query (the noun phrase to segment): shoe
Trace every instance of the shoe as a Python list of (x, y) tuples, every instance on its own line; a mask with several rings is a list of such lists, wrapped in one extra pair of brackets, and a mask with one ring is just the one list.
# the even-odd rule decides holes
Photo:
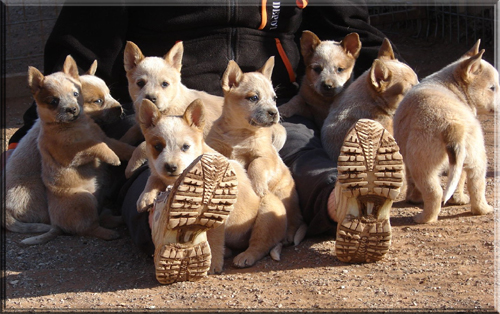
[(172, 187), (165, 192), (159, 194), (153, 206), (154, 211), (151, 225), (153, 242), (155, 246), (154, 260), (157, 280), (162, 284), (169, 284), (181, 281), (197, 281), (206, 276), (211, 264), (211, 252), (206, 233), (210, 229), (222, 225), (232, 210), (237, 197), (237, 179), (234, 171), (226, 158), (219, 154), (204, 154), (196, 159), (181, 175)]
[(404, 168), (403, 159), (398, 146), (392, 135), (377, 122), (369, 119), (360, 119), (350, 130), (345, 137), (338, 160), (338, 180), (334, 191), (337, 202), (336, 212), (338, 219), (336, 238), (336, 254), (338, 259), (344, 262), (355, 263), (375, 262), (382, 259), (389, 249), (391, 244), (391, 237), (390, 212), (393, 202), (399, 194), (404, 180)]

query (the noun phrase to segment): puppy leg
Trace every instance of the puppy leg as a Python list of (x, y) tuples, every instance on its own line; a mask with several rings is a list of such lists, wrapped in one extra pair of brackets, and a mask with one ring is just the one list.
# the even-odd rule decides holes
[(146, 146), (146, 142), (145, 141), (135, 148), (125, 170), (125, 174), (126, 178), (130, 178), (134, 172), (136, 170), (146, 162), (147, 160)]
[(282, 185), (275, 193), (282, 202), (286, 210), (287, 220), (287, 230), (284, 244), (288, 245), (292, 244), (297, 245), (302, 241), (305, 236), (307, 228), (303, 220), (299, 204), (299, 199), (293, 179), (291, 175), (282, 179)]
[(165, 191), (167, 187), (165, 185), (158, 177), (154, 175), (150, 175), (147, 182), (145, 187), (137, 202), (137, 209), (139, 213), (147, 211), (148, 209), (152, 207), (155, 200), (160, 192)]
[(461, 176), (461, 177), (456, 190), (453, 195), (447, 203), (447, 204), (456, 205), (461, 205), (468, 204), (470, 201), (470, 197), (466, 194), (464, 192), (466, 179), (467, 175), (465, 170), (463, 170)]
[(238, 267), (249, 267), (253, 265), (267, 254), (280, 242), (285, 238), (286, 234), (287, 221), (286, 220), (286, 210), (281, 201), (272, 193), (268, 193), (262, 198), (258, 215), (254, 224), (249, 242), (249, 247), (243, 252), (237, 255), (233, 260), (234, 265)]
[(410, 171), (409, 172), (408, 167), (406, 167), (405, 176), (406, 174), (406, 201), (413, 204), (418, 204), (423, 203), (422, 195), (418, 188), (416, 186)]
[(211, 264), (208, 274), (219, 274), (222, 272), (224, 264), (225, 248), (224, 249), (225, 234), (224, 225), (223, 225), (207, 231), (207, 237), (211, 252), (212, 253)]
[(474, 168), (469, 168), (463, 169), (466, 171), (468, 188), (470, 199), (471, 206), (471, 210), (472, 214), (478, 215), (482, 215), (487, 214), (493, 211), (493, 207), (488, 204), (485, 197), (485, 187), (486, 163), (481, 164), (476, 162)]
[(414, 168), (412, 171), (416, 186), (421, 192), (423, 197), (424, 207), (423, 211), (412, 218), (417, 223), (429, 223), (436, 222), (441, 209), (441, 205), (443, 194), (443, 190), (440, 184), (440, 180), (439, 171), (433, 169), (427, 172), (415, 170)]
[(279, 152), (284, 145), (286, 141), (287, 137), (286, 129), (280, 124), (274, 124), (272, 127), (272, 144), (276, 149)]
[(135, 145), (138, 141), (144, 140), (144, 135), (143, 137), (142, 132), (138, 123), (135, 123), (120, 139), (120, 141), (131, 145)]
[(286, 103), (278, 107), (279, 112), (281, 116), (288, 118), (294, 115), (298, 115), (306, 117), (311, 118), (312, 116), (309, 110), (307, 110), (306, 103), (303, 97), (298, 94), (297, 94)]
[(133, 146), (115, 139), (109, 138), (105, 138), (105, 142), (116, 155), (122, 160), (130, 160), (136, 147)]

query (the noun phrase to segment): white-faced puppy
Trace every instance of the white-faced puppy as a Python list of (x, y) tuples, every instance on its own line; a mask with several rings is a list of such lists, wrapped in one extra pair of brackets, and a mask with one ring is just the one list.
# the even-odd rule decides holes
[[(408, 188), (406, 197), (409, 202), (424, 202), (424, 210), (413, 218), (416, 223), (428, 223), (437, 221), (442, 206), (453, 197), (453, 203), (465, 204), (470, 200), (472, 214), (488, 214), (494, 209), (485, 200), (485, 180), (487, 163), (482, 130), (477, 114), (492, 112), (496, 109), (499, 97), (499, 79), (497, 70), (482, 58), (484, 50), (479, 51), (479, 39), (471, 50), (456, 61), (424, 79), (408, 93), (401, 103), (394, 117), (394, 136), (401, 150), (405, 163)], [(440, 184), (440, 175), (444, 170), (448, 170), (448, 180), (444, 194)], [(466, 179), (469, 197), (462, 193)]]
[[(6, 164), (6, 186), (5, 193), (6, 209), (4, 227), (12, 232), (29, 233), (47, 232), (51, 228), (47, 204), (46, 192), (41, 175), (41, 157), (37, 145), (38, 137), (40, 130), (40, 123), (38, 119), (33, 126), (21, 140)], [(85, 113), (101, 126), (115, 121), (121, 118), (123, 110), (120, 104), (111, 96), (108, 88), (102, 79), (95, 76), (98, 61), (94, 61), (89, 70), (80, 77), (84, 102), (83, 107)], [(121, 159), (126, 160), (131, 157), (134, 147), (123, 143), (119, 143), (111, 138), (108, 143)]]
[(208, 145), (230, 159), (238, 161), (246, 170), (255, 191), (260, 197), (273, 193), (283, 204), (276, 204), (277, 208), (285, 205), (288, 224), (285, 242), (298, 244), (304, 237), (305, 226), (302, 221), (298, 197), (294, 181), (288, 168), (284, 163), (275, 148), (271, 143), (272, 131), (271, 126), (279, 122), (279, 113), (276, 106), (276, 96), (270, 79), (274, 65), (274, 57), (271, 57), (259, 71), (243, 73), (235, 61), (230, 61), (222, 79), (222, 87), (225, 94), (223, 112), (220, 118), (215, 122), (206, 140)]
[(284, 117), (290, 117), (293, 115), (298, 115), (303, 116), (312, 120), (320, 127), (328, 114), (330, 106), (335, 98), (343, 88), (351, 82), (354, 65), (359, 54), (362, 45), (358, 33), (351, 33), (345, 36), (342, 41), (338, 42), (330, 40), (321, 41), (315, 34), (309, 31), (304, 31), (300, 40), (301, 52), (306, 66), (305, 75), (302, 80), (298, 94), (291, 99), (288, 103), (284, 104), (279, 107), (280, 114)]
[(338, 95), (333, 102), (330, 112), (324, 122), (321, 132), (321, 138), (323, 147), (332, 160), (337, 160), (345, 137), (350, 128), (360, 119), (364, 118), (377, 121), (393, 135), (393, 127), (392, 122), (394, 114), (405, 94), (418, 83), (417, 75), (409, 66), (397, 60), (394, 55), (392, 47), (387, 37), (380, 46), (378, 57), (374, 61), (371, 67)]
[(74, 234), (93, 236), (109, 240), (117, 238), (119, 235), (116, 231), (104, 228), (99, 225), (97, 196), (102, 172), (101, 161), (113, 165), (120, 165), (120, 159), (106, 144), (107, 138), (102, 130), (90, 117), (83, 113), (83, 98), (81, 94), (81, 85), (76, 64), (72, 57), (68, 56), (64, 63), (62, 71), (46, 76), (33, 67), (29, 68), (28, 81), (37, 106), (40, 127), (38, 139), (38, 147), (41, 157), (41, 172), (42, 180), (46, 188), (48, 206), (51, 228), (47, 233), (23, 240), (24, 244), (37, 244), (47, 242), (63, 232)]
[[(179, 246), (184, 248), (191, 247), (200, 242), (198, 235), (206, 231), (211, 252), (211, 264), (209, 273), (218, 273), (222, 271), (224, 259), (224, 242), (229, 248), (244, 251), (233, 258), (236, 267), (249, 267), (269, 253), (284, 238), (286, 226), (286, 215), (284, 207), (273, 207), (274, 202), (280, 204), (279, 200), (271, 194), (263, 198), (257, 196), (244, 169), (238, 162), (230, 160), (229, 164), (237, 178), (237, 189), (236, 200), (228, 194), (223, 197), (218, 194), (228, 189), (234, 192), (236, 187), (235, 179), (225, 178), (225, 189), (216, 189), (208, 207), (202, 205), (205, 193), (198, 185), (211, 183), (210, 178), (205, 178), (203, 183), (199, 183), (201, 173), (205, 172), (191, 165), (203, 155), (222, 156), (206, 144), (203, 137), (203, 131), (205, 120), (205, 111), (201, 100), (195, 100), (188, 107), (183, 115), (176, 116), (162, 115), (152, 102), (145, 99), (140, 107), (139, 119), (141, 127), (146, 139), (148, 160), (151, 173), (144, 191), (138, 201), (138, 211), (142, 212), (153, 207), (152, 234), (156, 249), (155, 264), (160, 265), (179, 262), (163, 255), (159, 252)], [(171, 193), (177, 194), (170, 207), (168, 222), (162, 224), (157, 222), (159, 218), (158, 206), (152, 206), (159, 193), (166, 190), (169, 185), (173, 185)], [(162, 283), (171, 283), (173, 277), (178, 276), (173, 269), (157, 268), (157, 278)], [(185, 242), (179, 234), (183, 235), (196, 233), (196, 237)], [(166, 226), (178, 222), (172, 229), (164, 227), (157, 228), (155, 224)], [(234, 209), (219, 206), (228, 202), (234, 205)], [(179, 216), (193, 218), (180, 224)], [(184, 176), (183, 182), (174, 185), (179, 176)], [(210, 204), (216, 201), (218, 205), (211, 209)], [(199, 276), (199, 272), (193, 270), (193, 277)], [(225, 221), (223, 228), (214, 228)]]

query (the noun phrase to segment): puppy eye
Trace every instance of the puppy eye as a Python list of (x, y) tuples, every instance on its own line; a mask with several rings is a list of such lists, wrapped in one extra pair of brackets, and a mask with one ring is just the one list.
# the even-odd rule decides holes
[(260, 98), (256, 95), (251, 96), (247, 97), (248, 100), (253, 102), (257, 102), (259, 99)]
[(320, 73), (321, 73), (323, 69), (322, 68), (321, 66), (314, 66), (312, 67), (313, 71), (314, 71), (319, 74)]
[(146, 84), (144, 80), (141, 80), (137, 81), (136, 85), (140, 88), (143, 88), (145, 85)]
[(54, 98), (48, 103), (53, 106), (57, 106), (58, 105), (60, 100), (58, 99), (60, 98)]
[(155, 146), (154, 144), (154, 149), (159, 152), (162, 152), (163, 148), (164, 148), (162, 144), (156, 144)]
[(186, 144), (184, 144), (181, 148), (182, 151), (185, 152), (190, 148), (190, 145)]
[(162, 82), (161, 86), (164, 87), (164, 88), (169, 86), (169, 83), (167, 82)]
[(103, 102), (103, 100), (102, 99), (98, 99), (93, 102), (97, 104), (102, 104)]
[(79, 96), (79, 93), (78, 92), (74, 92), (74, 96), (77, 97)]
[(338, 68), (337, 71), (338, 73), (342, 73), (344, 70), (344, 68)]

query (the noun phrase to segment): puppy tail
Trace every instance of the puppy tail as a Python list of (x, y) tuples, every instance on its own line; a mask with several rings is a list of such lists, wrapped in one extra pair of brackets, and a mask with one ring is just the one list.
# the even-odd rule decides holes
[(51, 229), (51, 225), (42, 223), (28, 223), (19, 221), (9, 214), (8, 210), (6, 213), (5, 222), (4, 227), (8, 230), (12, 232), (21, 233), (38, 233), (47, 232)]
[(62, 230), (56, 226), (51, 226), (51, 229), (47, 232), (43, 234), (25, 239), (20, 242), (24, 245), (29, 245), (44, 244), (52, 240), (62, 233)]
[(459, 183), (465, 159), (466, 152), (465, 147), (463, 144), (464, 132), (463, 128), (452, 125), (450, 125), (444, 133), (444, 141), (446, 145), (446, 151), (448, 156), (449, 162), (448, 180), (447, 185), (443, 194), (443, 206), (451, 198), (455, 191)]

